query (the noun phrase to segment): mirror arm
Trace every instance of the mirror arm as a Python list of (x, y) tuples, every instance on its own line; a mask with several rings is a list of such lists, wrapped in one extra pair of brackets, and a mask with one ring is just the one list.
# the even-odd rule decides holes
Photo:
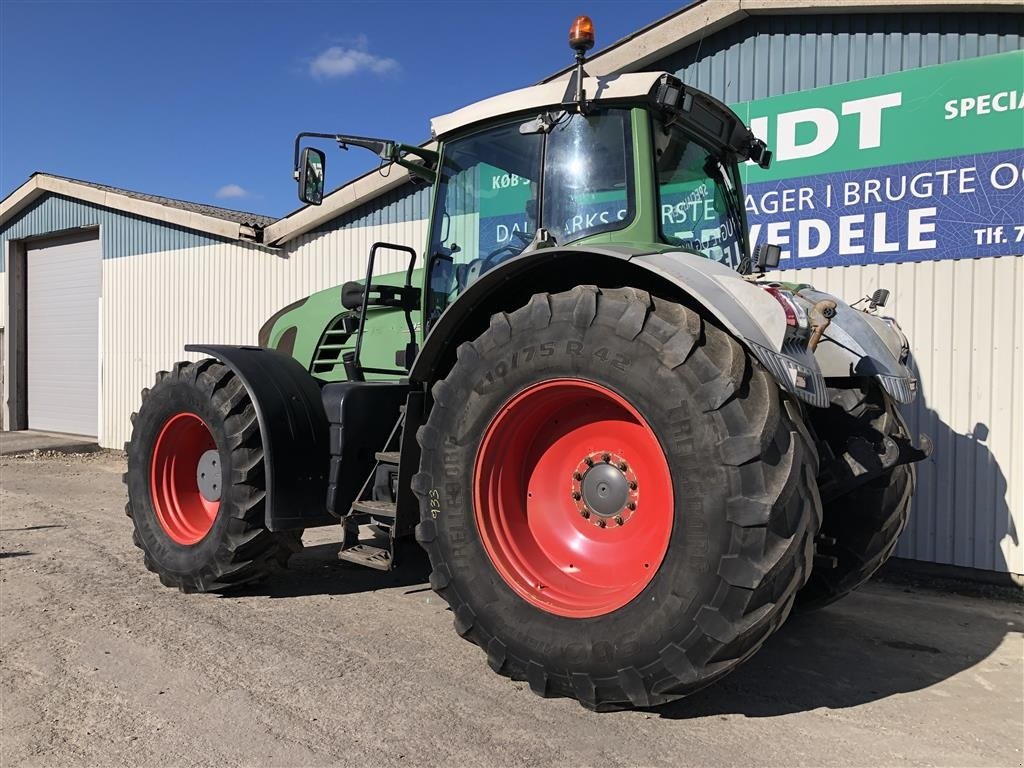
[[(408, 170), (413, 174), (431, 184), (435, 182), (437, 177), (436, 168), (440, 159), (439, 153), (420, 147), (396, 143), (391, 146), (391, 155), (388, 159), (392, 162)], [(407, 155), (413, 155), (420, 158), (423, 162), (418, 162), (408, 159)]]
[(419, 163), (400, 157), (392, 162), (406, 169), (412, 174), (432, 184), (436, 181), (437, 175), (436, 171)]
[(402, 156), (409, 154), (416, 155), (425, 161), (430, 164), (436, 165), (440, 158), (440, 156), (438, 152), (421, 147), (399, 143), (393, 144), (394, 152)]
[(340, 148), (345, 149), (349, 146), (358, 146), (372, 151), (384, 160), (391, 161), (396, 151), (396, 147), (404, 146), (386, 139), (355, 136), (334, 133), (302, 132), (296, 135), (294, 146), (293, 169), (297, 174), (299, 168), (300, 148), (301, 140), (306, 137), (328, 139), (338, 142)]

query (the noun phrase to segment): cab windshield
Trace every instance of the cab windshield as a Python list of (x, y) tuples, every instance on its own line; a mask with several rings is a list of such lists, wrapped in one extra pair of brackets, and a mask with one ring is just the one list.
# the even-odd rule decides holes
[(746, 257), (743, 217), (740, 201), (740, 186), (736, 177), (735, 164), (718, 156), (677, 126), (656, 125), (654, 133), (657, 189), (662, 239), (667, 243), (692, 251), (743, 272)]
[(556, 245), (564, 245), (594, 234), (627, 226), (634, 214), (632, 143), (628, 109), (605, 109), (586, 114), (553, 113), (545, 130), (521, 130), (522, 119), (450, 142), (444, 149), (431, 232), (428, 318), (432, 321), (469, 285), (487, 271), (524, 251), (542, 226)]

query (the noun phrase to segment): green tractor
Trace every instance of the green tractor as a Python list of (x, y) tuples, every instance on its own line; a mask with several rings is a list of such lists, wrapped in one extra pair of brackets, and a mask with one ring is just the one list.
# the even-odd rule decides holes
[[(763, 273), (778, 264), (779, 247), (749, 244), (739, 164), (769, 165), (771, 153), (728, 107), (664, 72), (587, 77), (582, 62), (594, 36), (583, 17), (570, 35), (578, 64), (568, 83), (547, 83), (491, 98), (433, 120), (434, 148), (335, 134), (299, 134), (295, 170), (302, 201), (319, 205), (324, 189), (324, 153), (299, 142), (314, 135), (369, 149), (432, 187), (432, 210), (425, 259), (406, 246), (377, 242), (370, 251), (365, 280), (319, 292), (275, 314), (260, 331), (260, 346), (189, 345), (208, 358), (160, 373), (134, 416), (126, 479), (135, 542), (163, 583), (187, 591), (227, 591), (273, 574), (300, 548), (303, 529), (336, 524), (344, 561), (389, 571), (414, 538), (430, 557), (430, 584), (450, 605), (457, 633), (483, 648), (492, 670), (529, 684), (541, 696), (568, 696), (595, 710), (662, 704), (707, 685), (752, 655), (798, 604), (822, 606), (866, 581), (891, 554), (907, 518), (917, 462), (931, 450), (927, 437), (914, 442), (897, 407), (917, 394), (906, 340), (893, 320), (879, 316), (884, 290), (860, 310), (804, 285), (776, 283)], [(374, 274), (382, 251), (406, 257), (409, 267), (395, 275)]]

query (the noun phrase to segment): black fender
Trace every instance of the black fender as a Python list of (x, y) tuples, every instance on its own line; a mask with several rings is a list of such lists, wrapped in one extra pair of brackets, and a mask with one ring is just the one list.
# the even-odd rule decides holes
[(565, 291), (582, 284), (606, 287), (630, 286), (689, 305), (712, 318), (739, 341), (764, 365), (782, 388), (815, 407), (828, 407), (826, 383), (812, 353), (785, 340), (786, 318), (783, 309), (768, 293), (730, 268), (693, 253), (677, 251), (652, 251), (625, 246), (589, 246), (538, 249), (526, 252), (491, 269), (473, 283), (434, 321), (410, 372), (411, 380), (428, 384), (445, 375), (454, 362), (458, 345), (483, 333), (494, 313), (523, 307), (533, 293)]
[(330, 455), (328, 422), (321, 399), (321, 390), (315, 379), (292, 357), (260, 346), (186, 345), (185, 350), (211, 356), (225, 364), (238, 376), (253, 402), (258, 421), (264, 453), (266, 504), (266, 528), (271, 531), (298, 529), (337, 523), (338, 519), (327, 512), (326, 499)]

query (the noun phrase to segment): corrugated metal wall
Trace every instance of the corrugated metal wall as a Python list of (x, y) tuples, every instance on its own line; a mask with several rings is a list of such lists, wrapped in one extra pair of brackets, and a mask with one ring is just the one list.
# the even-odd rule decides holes
[[(330, 223), (330, 227), (304, 235), (280, 250), (223, 241), (195, 232), (56, 195), (44, 196), (1, 230), (4, 262), (0, 263), (0, 329), (7, 325), (6, 255), (9, 240), (83, 227), (99, 225), (102, 252), (100, 445), (119, 449), (130, 435), (129, 413), (137, 409), (142, 388), (151, 385), (155, 372), (188, 357), (181, 348), (190, 342), (255, 343), (257, 331), (267, 317), (285, 305), (318, 290), (363, 276), (369, 247), (378, 240), (410, 245), (420, 252), (425, 242), (429, 189), (408, 185), (367, 203)], [(381, 272), (395, 271), (406, 266), (403, 256), (385, 252), (378, 267)]]
[(933, 65), (1024, 48), (1024, 15), (1007, 13), (896, 13), (892, 14), (840, 14), (752, 16), (648, 67), (675, 72), (686, 82), (732, 104)]
[(419, 220), (428, 218), (432, 187), (420, 183), (408, 182), (349, 211), (317, 228), (316, 232), (330, 231), (341, 227), (360, 226), (375, 226)]
[[(787, 279), (809, 282), (850, 302), (881, 286), (894, 291), (890, 310), (910, 337), (922, 384), (922, 397), (909, 412), (913, 429), (930, 434), (936, 441), (934, 457), (920, 466), (920, 486), (910, 524), (899, 545), (899, 556), (976, 568), (1024, 573), (1024, 408), (1021, 404), (1024, 324), (1024, 257), (794, 270), (784, 273)], [(1008, 13), (943, 14), (939, 13), (755, 15), (649, 67), (677, 72), (687, 82), (733, 104), (911, 69), (1024, 48), (1024, 15)]]
[(851, 303), (883, 286), (893, 292), (885, 313), (896, 317), (912, 343), (912, 362), (922, 382), (919, 398), (906, 412), (913, 432), (930, 434), (935, 444), (933, 456), (919, 465), (919, 485), (908, 527), (899, 544), (898, 556), (1003, 572), (1024, 573), (1024, 472), (1024, 306), (1024, 256), (983, 259), (791, 270), (779, 274), (786, 280), (810, 283)]
[[(273, 252), (254, 246), (223, 243), (103, 261), (102, 350), (102, 391), (100, 445), (120, 448), (130, 435), (129, 414), (138, 408), (141, 388), (151, 386), (156, 371), (165, 370), (177, 360), (197, 358), (181, 352), (185, 343), (255, 344), (258, 329), (271, 314), (287, 304), (316, 291), (363, 276), (369, 247), (378, 240), (411, 245), (420, 253), (425, 239), (425, 220), (341, 229), (302, 236), (285, 251)], [(399, 255), (382, 255), (381, 271), (396, 271), (406, 264)]]

